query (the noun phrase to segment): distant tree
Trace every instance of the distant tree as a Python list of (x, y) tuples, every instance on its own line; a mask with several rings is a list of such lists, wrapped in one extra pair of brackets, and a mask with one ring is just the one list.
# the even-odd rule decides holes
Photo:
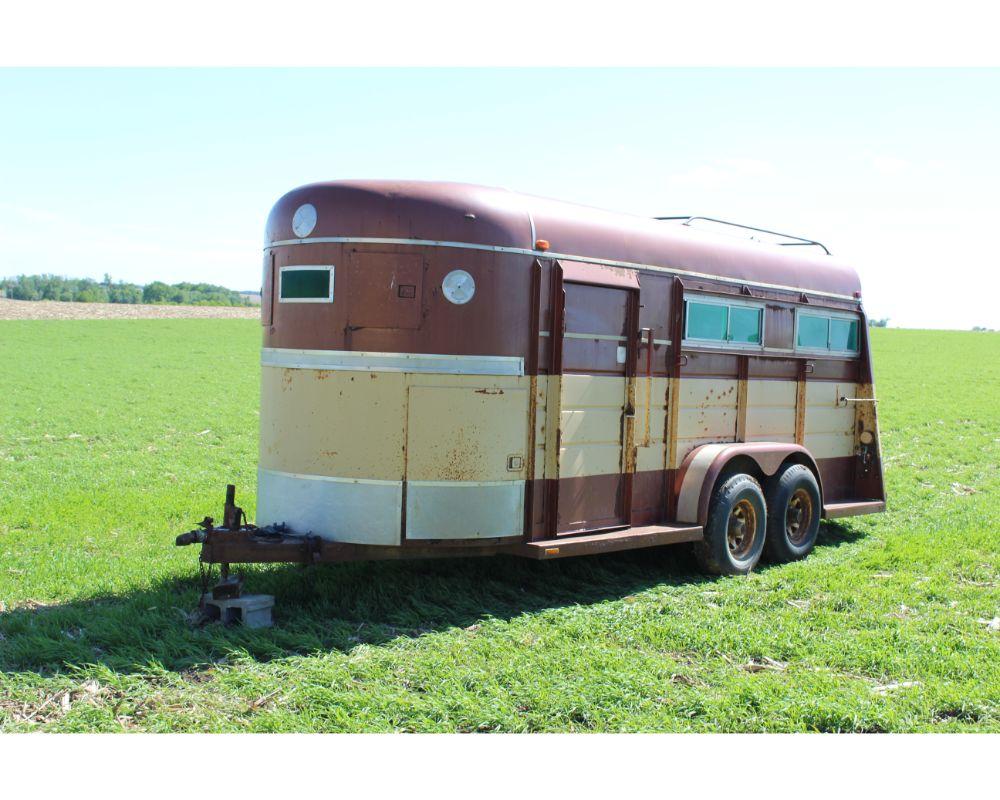
[(113, 303), (134, 304), (139, 304), (143, 302), (143, 289), (138, 286), (133, 284), (129, 284), (119, 281), (118, 283), (108, 287), (109, 302)]
[(90, 278), (77, 279), (47, 274), (0, 279), (0, 292), (11, 299), (26, 300), (55, 300), (60, 301), (163, 304), (187, 304), (221, 306), (248, 306), (254, 304), (239, 292), (213, 284), (183, 282), (171, 285), (158, 281), (142, 286), (121, 281), (115, 282), (107, 272), (100, 283)]
[(172, 297), (172, 290), (170, 286), (160, 281), (155, 281), (143, 287), (142, 294), (142, 302), (149, 304), (163, 304), (173, 302)]
[(884, 318), (880, 319), (869, 319), (869, 327), (883, 328), (887, 327), (888, 322), (890, 318)]

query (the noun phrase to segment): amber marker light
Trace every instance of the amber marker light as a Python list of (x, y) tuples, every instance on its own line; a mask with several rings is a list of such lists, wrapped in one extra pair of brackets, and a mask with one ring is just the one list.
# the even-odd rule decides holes
[(550, 244), (548, 240), (538, 239), (535, 243), (535, 250), (545, 251), (549, 250)]

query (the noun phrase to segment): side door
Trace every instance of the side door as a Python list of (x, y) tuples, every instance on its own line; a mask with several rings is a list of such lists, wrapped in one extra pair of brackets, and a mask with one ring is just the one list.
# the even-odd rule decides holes
[(638, 310), (638, 283), (633, 273), (626, 274), (589, 264), (563, 270), (562, 292), (561, 359), (556, 534), (565, 534), (628, 527), (631, 513), (631, 480), (634, 469), (628, 454), (633, 451), (636, 338), (633, 334)]

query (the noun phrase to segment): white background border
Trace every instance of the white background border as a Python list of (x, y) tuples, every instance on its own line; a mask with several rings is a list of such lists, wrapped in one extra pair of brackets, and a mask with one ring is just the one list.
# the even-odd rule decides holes
[[(557, 0), (506, 0), (502, 3), (471, 3), (466, 0), (367, 3), (308, 0), (282, 3), (253, 0), (176, 0), (168, 4), (99, 0), (79, 2), (4, 2), (2, 16), (3, 38), (0, 65), (178, 65), (201, 66), (333, 65), (434, 66), (444, 65), (813, 66), (985, 66), (997, 64), (996, 25), (986, 1), (954, 0), (946, 4), (869, 0), (839, 0), (835, 3), (810, 3), (794, 0), (724, 1), (627, 0), (603, 5)], [(525, 118), (550, 116), (552, 109), (536, 109), (525, 96)], [(263, 115), (276, 98), (262, 98)]]

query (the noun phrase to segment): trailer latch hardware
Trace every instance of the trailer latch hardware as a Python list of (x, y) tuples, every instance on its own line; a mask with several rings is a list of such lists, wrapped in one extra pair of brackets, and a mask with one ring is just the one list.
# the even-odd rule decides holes
[(846, 405), (848, 403), (863, 403), (868, 402), (877, 404), (877, 399), (873, 398), (849, 398), (845, 396), (841, 396), (838, 401), (838, 404)]

